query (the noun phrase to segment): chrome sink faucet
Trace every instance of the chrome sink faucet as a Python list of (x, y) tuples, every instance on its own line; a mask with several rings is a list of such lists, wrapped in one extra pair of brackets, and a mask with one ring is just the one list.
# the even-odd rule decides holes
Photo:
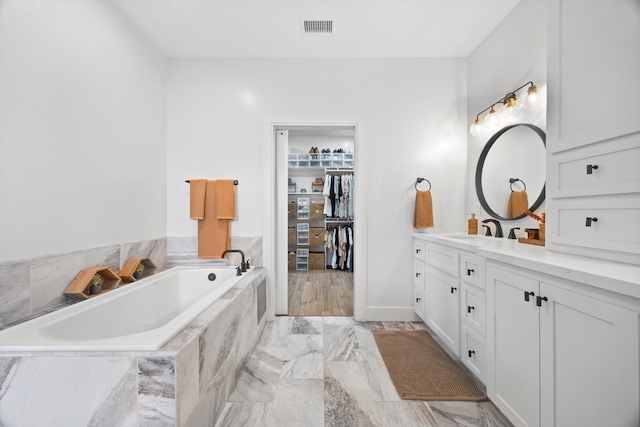
[[(495, 236), (496, 238), (500, 238), (504, 237), (503, 235), (503, 231), (501, 225), (499, 221), (495, 219), (486, 219), (482, 221), (483, 224), (492, 223), (495, 225)], [(487, 227), (487, 236), (491, 236), (491, 234), (490, 229), (488, 225), (484, 225)]]

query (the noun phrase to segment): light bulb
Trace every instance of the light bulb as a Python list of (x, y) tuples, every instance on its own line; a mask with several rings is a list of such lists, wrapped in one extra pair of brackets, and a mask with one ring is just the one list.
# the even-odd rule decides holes
[(520, 106), (516, 103), (515, 94), (509, 94), (513, 96), (507, 96), (502, 113), (503, 117), (507, 120), (515, 120), (520, 116), (522, 112)]
[(532, 84), (528, 89), (526, 94), (521, 98), (521, 102), (523, 106), (527, 109), (531, 109), (536, 107), (540, 103), (541, 97), (536, 86)]
[(484, 127), (481, 120), (477, 117), (472, 125), (471, 124), (470, 131), (471, 135), (475, 136), (479, 136), (483, 131)]
[(498, 113), (496, 111), (492, 106), (490, 111), (488, 115), (486, 116), (485, 121), (485, 125), (487, 130), (492, 131), (498, 129), (501, 125), (503, 121), (503, 120), (502, 116)]

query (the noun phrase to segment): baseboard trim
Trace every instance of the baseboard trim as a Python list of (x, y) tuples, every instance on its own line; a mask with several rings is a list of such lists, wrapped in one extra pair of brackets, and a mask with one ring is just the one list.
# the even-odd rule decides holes
[(413, 307), (367, 307), (366, 314), (366, 321), (418, 321), (422, 320), (415, 314)]

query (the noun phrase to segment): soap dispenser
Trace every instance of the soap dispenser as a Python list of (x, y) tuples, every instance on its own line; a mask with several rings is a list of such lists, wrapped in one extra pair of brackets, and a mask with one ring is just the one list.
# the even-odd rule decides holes
[(478, 234), (478, 220), (475, 216), (475, 213), (470, 213), (471, 217), (468, 221), (468, 234), (470, 235), (474, 235)]

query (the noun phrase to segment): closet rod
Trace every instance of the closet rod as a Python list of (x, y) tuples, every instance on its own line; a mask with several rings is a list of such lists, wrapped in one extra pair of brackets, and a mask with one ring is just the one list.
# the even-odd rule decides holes
[[(238, 184), (238, 180), (234, 180), (233, 184), (237, 186)], [(192, 181), (188, 180), (185, 180), (185, 183), (189, 183)]]

